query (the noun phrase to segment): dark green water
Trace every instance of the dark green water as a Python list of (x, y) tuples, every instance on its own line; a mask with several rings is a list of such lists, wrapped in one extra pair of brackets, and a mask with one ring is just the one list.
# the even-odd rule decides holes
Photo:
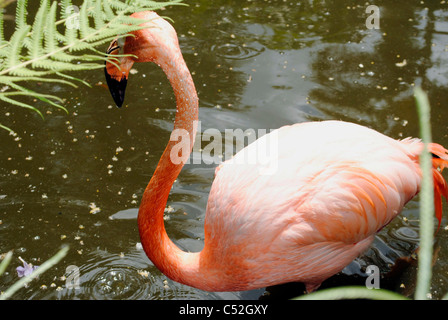
[[(200, 117), (202, 129), (273, 129), (284, 125), (313, 120), (341, 119), (368, 126), (395, 138), (419, 135), (416, 110), (412, 94), (414, 85), (421, 85), (428, 92), (432, 107), (433, 139), (448, 147), (448, 1), (373, 1), (380, 9), (380, 29), (367, 29), (366, 5), (351, 1), (219, 1), (186, 1), (190, 6), (169, 8), (160, 13), (173, 19), (185, 59), (193, 75), (200, 100)], [(103, 72), (86, 72), (78, 76), (92, 84), (92, 88), (43, 87), (49, 92), (65, 98), (69, 115), (35, 101), (47, 118), (43, 121), (37, 114), (0, 103), (1, 122), (17, 131), (17, 137), (0, 130), (0, 254), (14, 249), (14, 258), (7, 272), (0, 280), (0, 292), (18, 280), (15, 268), (21, 264), (19, 256), (37, 266), (55, 254), (63, 243), (70, 245), (70, 251), (63, 261), (31, 284), (14, 295), (14, 299), (247, 299), (292, 297), (302, 292), (301, 285), (290, 285), (238, 293), (208, 293), (170, 281), (154, 267), (140, 248), (136, 217), (141, 195), (169, 138), (175, 109), (174, 96), (165, 75), (154, 64), (138, 64), (129, 82), (125, 105), (122, 109), (116, 109), (104, 84)], [(185, 167), (173, 187), (166, 212), (166, 229), (173, 241), (185, 250), (196, 251), (202, 248), (205, 208), (216, 165), (192, 164)], [(418, 197), (408, 204), (402, 215), (380, 232), (372, 248), (324, 286), (364, 284), (366, 266), (376, 264), (384, 277), (397, 258), (411, 254), (418, 244)], [(432, 297), (436, 299), (448, 292), (447, 235), (445, 218), (437, 237), (438, 254), (434, 267)], [(416, 270), (412, 266), (392, 281), (382, 278), (381, 286), (405, 294), (412, 294)], [(71, 265), (78, 266), (80, 274), (80, 289), (66, 288), (66, 268)], [(6, 11), (11, 15), (15, 8), (12, 4)]]

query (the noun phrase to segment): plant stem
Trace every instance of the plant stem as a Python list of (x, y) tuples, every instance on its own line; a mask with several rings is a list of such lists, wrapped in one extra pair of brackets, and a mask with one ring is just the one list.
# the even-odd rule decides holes
[(428, 151), (428, 145), (431, 141), (430, 112), (429, 100), (426, 94), (420, 87), (415, 88), (415, 97), (419, 116), (421, 137), (424, 144), (424, 148), (420, 156), (420, 164), (422, 172), (422, 181), (420, 195), (420, 248), (418, 260), (417, 282), (415, 294), (415, 299), (420, 300), (427, 299), (430, 291), (432, 272), (433, 239), (434, 225), (433, 216), (434, 218), (434, 190), (432, 172), (432, 162), (431, 157)]
[(347, 286), (347, 287), (334, 288), (321, 290), (314, 293), (306, 294), (295, 299), (300, 300), (327, 300), (350, 299), (362, 299), (385, 300), (407, 300), (407, 298), (397, 293), (382, 289), (368, 289), (364, 287)]
[(67, 253), (69, 249), (67, 245), (66, 247), (64, 247), (56, 254), (51, 258), (45, 262), (35, 270), (28, 276), (24, 277), (15, 283), (10, 287), (2, 294), (0, 296), (0, 300), (6, 300), (10, 298), (14, 293), (20, 289), (25, 285), (52, 267), (60, 261)]

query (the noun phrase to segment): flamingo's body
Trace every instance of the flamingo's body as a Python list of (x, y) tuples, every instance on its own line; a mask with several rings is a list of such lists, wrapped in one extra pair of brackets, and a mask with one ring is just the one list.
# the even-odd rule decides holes
[[(170, 141), (144, 194), (139, 212), (138, 221), (142, 244), (148, 256), (157, 267), (173, 280), (208, 291), (236, 291), (253, 289), (292, 281), (305, 283), (308, 291), (316, 289), (323, 281), (341, 270), (369, 247), (378, 231), (390, 222), (419, 191), (421, 180), (418, 158), (423, 146), (419, 139), (395, 140), (366, 127), (339, 121), (324, 121), (285, 126), (257, 140), (235, 156), (231, 162), (225, 162), (217, 168), (206, 211), (204, 249), (197, 253), (182, 252), (168, 237), (164, 227), (163, 213), (170, 190), (183, 165), (170, 162), (170, 154), (177, 141)], [(173, 86), (177, 101), (175, 129), (187, 131), (192, 143), (196, 132), (193, 123), (198, 117), (198, 101), (192, 79), (180, 52), (176, 34), (171, 25), (151, 11), (133, 15), (140, 18), (151, 19), (150, 28), (135, 32), (135, 38), (127, 38), (123, 49), (114, 42), (109, 49), (110, 54), (120, 49), (139, 58), (120, 58), (121, 71), (108, 63), (106, 71), (111, 89), (127, 77), (133, 63), (151, 61), (161, 66)], [(441, 220), (441, 195), (448, 196), (447, 186), (437, 167), (441, 169), (448, 165), (447, 149), (432, 143), (430, 149), (434, 156), (434, 176), (437, 216)], [(275, 170), (267, 173), (260, 169), (260, 165), (239, 159), (265, 146), (274, 133), (278, 143), (265, 166), (275, 162)], [(120, 106), (123, 101), (122, 96), (116, 101)]]

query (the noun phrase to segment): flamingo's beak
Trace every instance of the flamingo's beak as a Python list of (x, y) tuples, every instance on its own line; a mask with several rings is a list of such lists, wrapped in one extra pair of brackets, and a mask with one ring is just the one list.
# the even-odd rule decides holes
[(105, 69), (105, 75), (108, 87), (111, 94), (117, 106), (117, 107), (121, 107), (123, 104), (125, 96), (125, 92), (127, 83), (127, 79), (124, 77), (119, 80), (114, 79), (108, 72), (106, 67)]
[[(123, 105), (127, 83), (127, 72), (122, 72), (118, 69), (116, 65), (106, 61), (105, 66), (105, 75), (108, 87), (111, 94), (117, 106), (120, 107)], [(114, 39), (107, 50), (107, 55), (114, 54), (120, 54), (124, 45), (124, 39)]]

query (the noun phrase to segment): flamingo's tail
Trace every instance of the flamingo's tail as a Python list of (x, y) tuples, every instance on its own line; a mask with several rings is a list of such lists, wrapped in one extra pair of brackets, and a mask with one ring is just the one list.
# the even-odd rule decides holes
[(429, 144), (429, 149), (432, 155), (433, 172), (434, 188), (434, 197), (435, 211), (436, 217), (439, 221), (438, 228), (439, 229), (441, 224), (442, 216), (442, 195), (448, 201), (448, 186), (446, 182), (441, 173), (444, 168), (448, 167), (448, 150), (442, 146), (435, 143)]

